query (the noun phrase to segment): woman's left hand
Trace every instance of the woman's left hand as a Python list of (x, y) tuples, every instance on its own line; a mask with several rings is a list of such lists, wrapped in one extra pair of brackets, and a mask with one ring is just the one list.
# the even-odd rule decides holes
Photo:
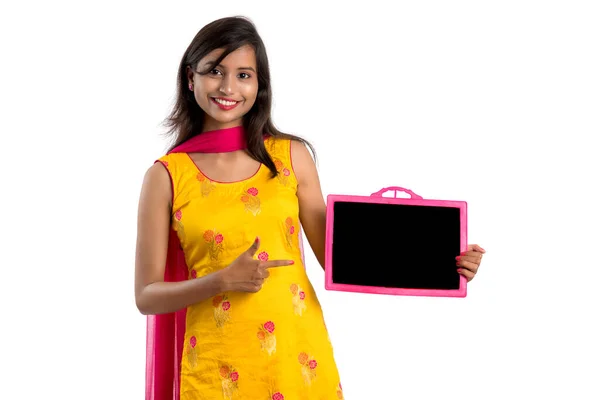
[(471, 244), (473, 245), (468, 245), (467, 251), (461, 253), (461, 255), (455, 258), (457, 259), (458, 273), (464, 275), (467, 279), (467, 281), (471, 281), (475, 276), (481, 263), (482, 258), (485, 251), (483, 248), (476, 244)]

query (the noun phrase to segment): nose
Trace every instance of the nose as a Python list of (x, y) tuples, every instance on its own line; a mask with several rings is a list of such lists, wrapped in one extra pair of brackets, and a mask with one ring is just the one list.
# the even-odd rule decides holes
[(220, 88), (220, 92), (226, 95), (230, 95), (234, 93), (235, 85), (235, 77), (230, 74), (228, 74), (223, 77)]

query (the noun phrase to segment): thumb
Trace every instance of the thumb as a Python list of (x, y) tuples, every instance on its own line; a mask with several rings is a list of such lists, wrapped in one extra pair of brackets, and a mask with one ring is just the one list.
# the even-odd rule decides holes
[(256, 237), (254, 242), (253, 243), (247, 251), (249, 255), (253, 257), (259, 248), (260, 246), (260, 241), (259, 237)]

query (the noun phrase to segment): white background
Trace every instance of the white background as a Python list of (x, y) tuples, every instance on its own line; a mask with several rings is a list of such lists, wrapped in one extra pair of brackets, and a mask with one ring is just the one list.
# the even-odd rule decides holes
[[(593, 1), (497, 1), (341, 2), (158, 2), (3, 2), (0, 11), (1, 90), (2, 218), (0, 302), (0, 399), (142, 399), (144, 390), (145, 320), (134, 305), (133, 280), (137, 201), (143, 173), (166, 148), (160, 124), (171, 106), (180, 58), (199, 28), (217, 18), (239, 14), (253, 18), (266, 44), (271, 63), (274, 92), (274, 121), (282, 130), (305, 137), (316, 145), (324, 194), (369, 194), (391, 184), (409, 188), (426, 198), (466, 200), (469, 204), (469, 242), (481, 244), (487, 251), (478, 277), (469, 284), (467, 299), (414, 298), (325, 292), (323, 273), (309, 252), (308, 271), (322, 302), (348, 400), (393, 399), (599, 399), (599, 213), (598, 202), (600, 81), (600, 14)], [(368, 250), (369, 238), (356, 237), (357, 245)]]

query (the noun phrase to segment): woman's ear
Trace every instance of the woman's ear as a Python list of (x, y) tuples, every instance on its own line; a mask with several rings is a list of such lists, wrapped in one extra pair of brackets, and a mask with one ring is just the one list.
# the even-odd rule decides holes
[(194, 80), (194, 72), (190, 66), (187, 66), (186, 68), (186, 72), (188, 87), (191, 90), (193, 90)]

